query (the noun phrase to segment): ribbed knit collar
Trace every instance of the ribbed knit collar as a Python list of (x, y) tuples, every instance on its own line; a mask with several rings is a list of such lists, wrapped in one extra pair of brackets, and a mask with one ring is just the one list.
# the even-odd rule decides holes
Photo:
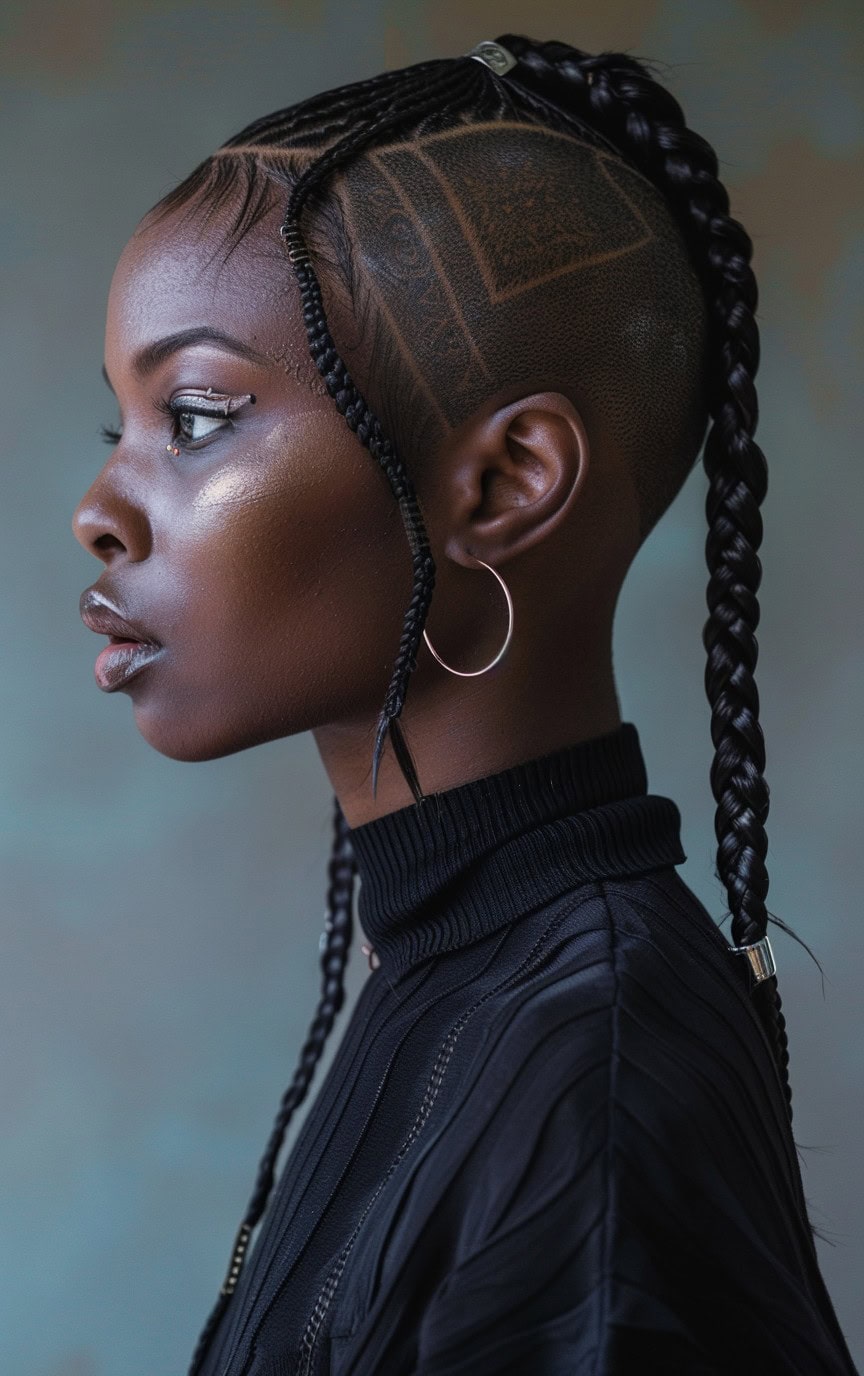
[(350, 830), (360, 881), (358, 919), (386, 974), (396, 976), (422, 960), (479, 939), (582, 882), (631, 874), (687, 860), (680, 841), (680, 811), (671, 799), (647, 792), (647, 776), (636, 725), (625, 721), (617, 729), (438, 793)]

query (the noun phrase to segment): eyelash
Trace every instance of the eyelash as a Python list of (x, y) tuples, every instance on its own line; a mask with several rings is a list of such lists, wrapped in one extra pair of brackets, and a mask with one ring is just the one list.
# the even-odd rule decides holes
[[(187, 415), (197, 415), (216, 420), (224, 420), (225, 424), (220, 429), (233, 428), (233, 422), (219, 412), (202, 408), (196, 408), (185, 405), (181, 406), (161, 397), (156, 403), (157, 409), (173, 420), (172, 443), (182, 450), (194, 444), (201, 444), (201, 440), (190, 440), (185, 438), (179, 430), (179, 417)], [(108, 426), (102, 425), (99, 430), (103, 441), (115, 447), (120, 443), (122, 436), (120, 431)]]

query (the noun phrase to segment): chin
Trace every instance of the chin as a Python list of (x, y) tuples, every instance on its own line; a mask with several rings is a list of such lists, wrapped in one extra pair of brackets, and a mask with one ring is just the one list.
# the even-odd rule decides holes
[(202, 762), (223, 757), (243, 748), (242, 744), (222, 735), (218, 736), (207, 730), (204, 722), (197, 723), (187, 715), (182, 719), (169, 713), (158, 712), (136, 705), (134, 711), (136, 725), (143, 739), (158, 752), (168, 758), (184, 762)]
[(237, 724), (232, 730), (224, 725), (219, 733), (214, 733), (212, 721), (196, 721), (192, 713), (187, 711), (180, 714), (154, 710), (143, 703), (134, 707), (136, 725), (143, 739), (158, 752), (168, 758), (182, 762), (204, 762), (225, 757), (293, 732), (280, 730), (262, 731), (259, 721), (257, 730), (243, 729)]

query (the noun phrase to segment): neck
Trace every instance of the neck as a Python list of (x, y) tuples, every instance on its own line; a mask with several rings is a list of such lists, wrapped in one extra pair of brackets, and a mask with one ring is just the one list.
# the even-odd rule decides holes
[[(413, 681), (400, 721), (413, 757), (424, 794), (435, 794), (619, 728), (622, 719), (610, 663), (594, 673), (585, 665), (569, 666), (559, 660), (553, 671), (532, 679), (529, 687), (514, 693), (512, 681), (492, 672), (475, 680), (459, 678), (434, 665), (434, 687), (415, 693)], [(371, 716), (358, 721), (326, 725), (313, 731), (322, 761), (349, 827), (360, 826), (415, 802), (388, 742), (382, 756), (376, 797), (371, 792), (371, 763), (375, 721)]]

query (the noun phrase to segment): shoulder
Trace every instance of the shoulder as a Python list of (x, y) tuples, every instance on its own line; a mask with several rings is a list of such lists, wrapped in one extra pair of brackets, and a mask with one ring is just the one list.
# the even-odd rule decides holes
[(537, 958), (496, 993), (487, 1011), (487, 1056), (503, 1058), (513, 1071), (538, 1060), (558, 1077), (570, 1060), (574, 1069), (594, 1059), (630, 1058), (641, 1045), (640, 1063), (648, 1074), (652, 1057), (661, 1057), (671, 1040), (679, 1052), (693, 1044), (712, 1047), (722, 1059), (762, 1049), (759, 1025), (741, 973), (718, 926), (671, 867), (644, 874), (593, 883), (559, 899), (553, 921), (545, 914), (544, 945)]
[(666, 1203), (706, 1184), (719, 1169), (734, 1188), (735, 1169), (751, 1171), (757, 1159), (778, 1178), (795, 1179), (785, 1105), (767, 1043), (718, 928), (684, 884), (669, 884), (665, 873), (593, 885), (559, 926), (542, 962), (497, 999), (488, 1014), (483, 1047), (463, 1085), (463, 1100), (452, 1126), (482, 1165), (482, 1219), (466, 1212), (466, 1236), (495, 1216), (500, 1227), (511, 1210), (536, 1213), (549, 1193), (566, 1187), (584, 1192), (593, 1171), (608, 1191), (608, 1174), (634, 1179), (639, 1190), (647, 1179), (661, 1183)]

